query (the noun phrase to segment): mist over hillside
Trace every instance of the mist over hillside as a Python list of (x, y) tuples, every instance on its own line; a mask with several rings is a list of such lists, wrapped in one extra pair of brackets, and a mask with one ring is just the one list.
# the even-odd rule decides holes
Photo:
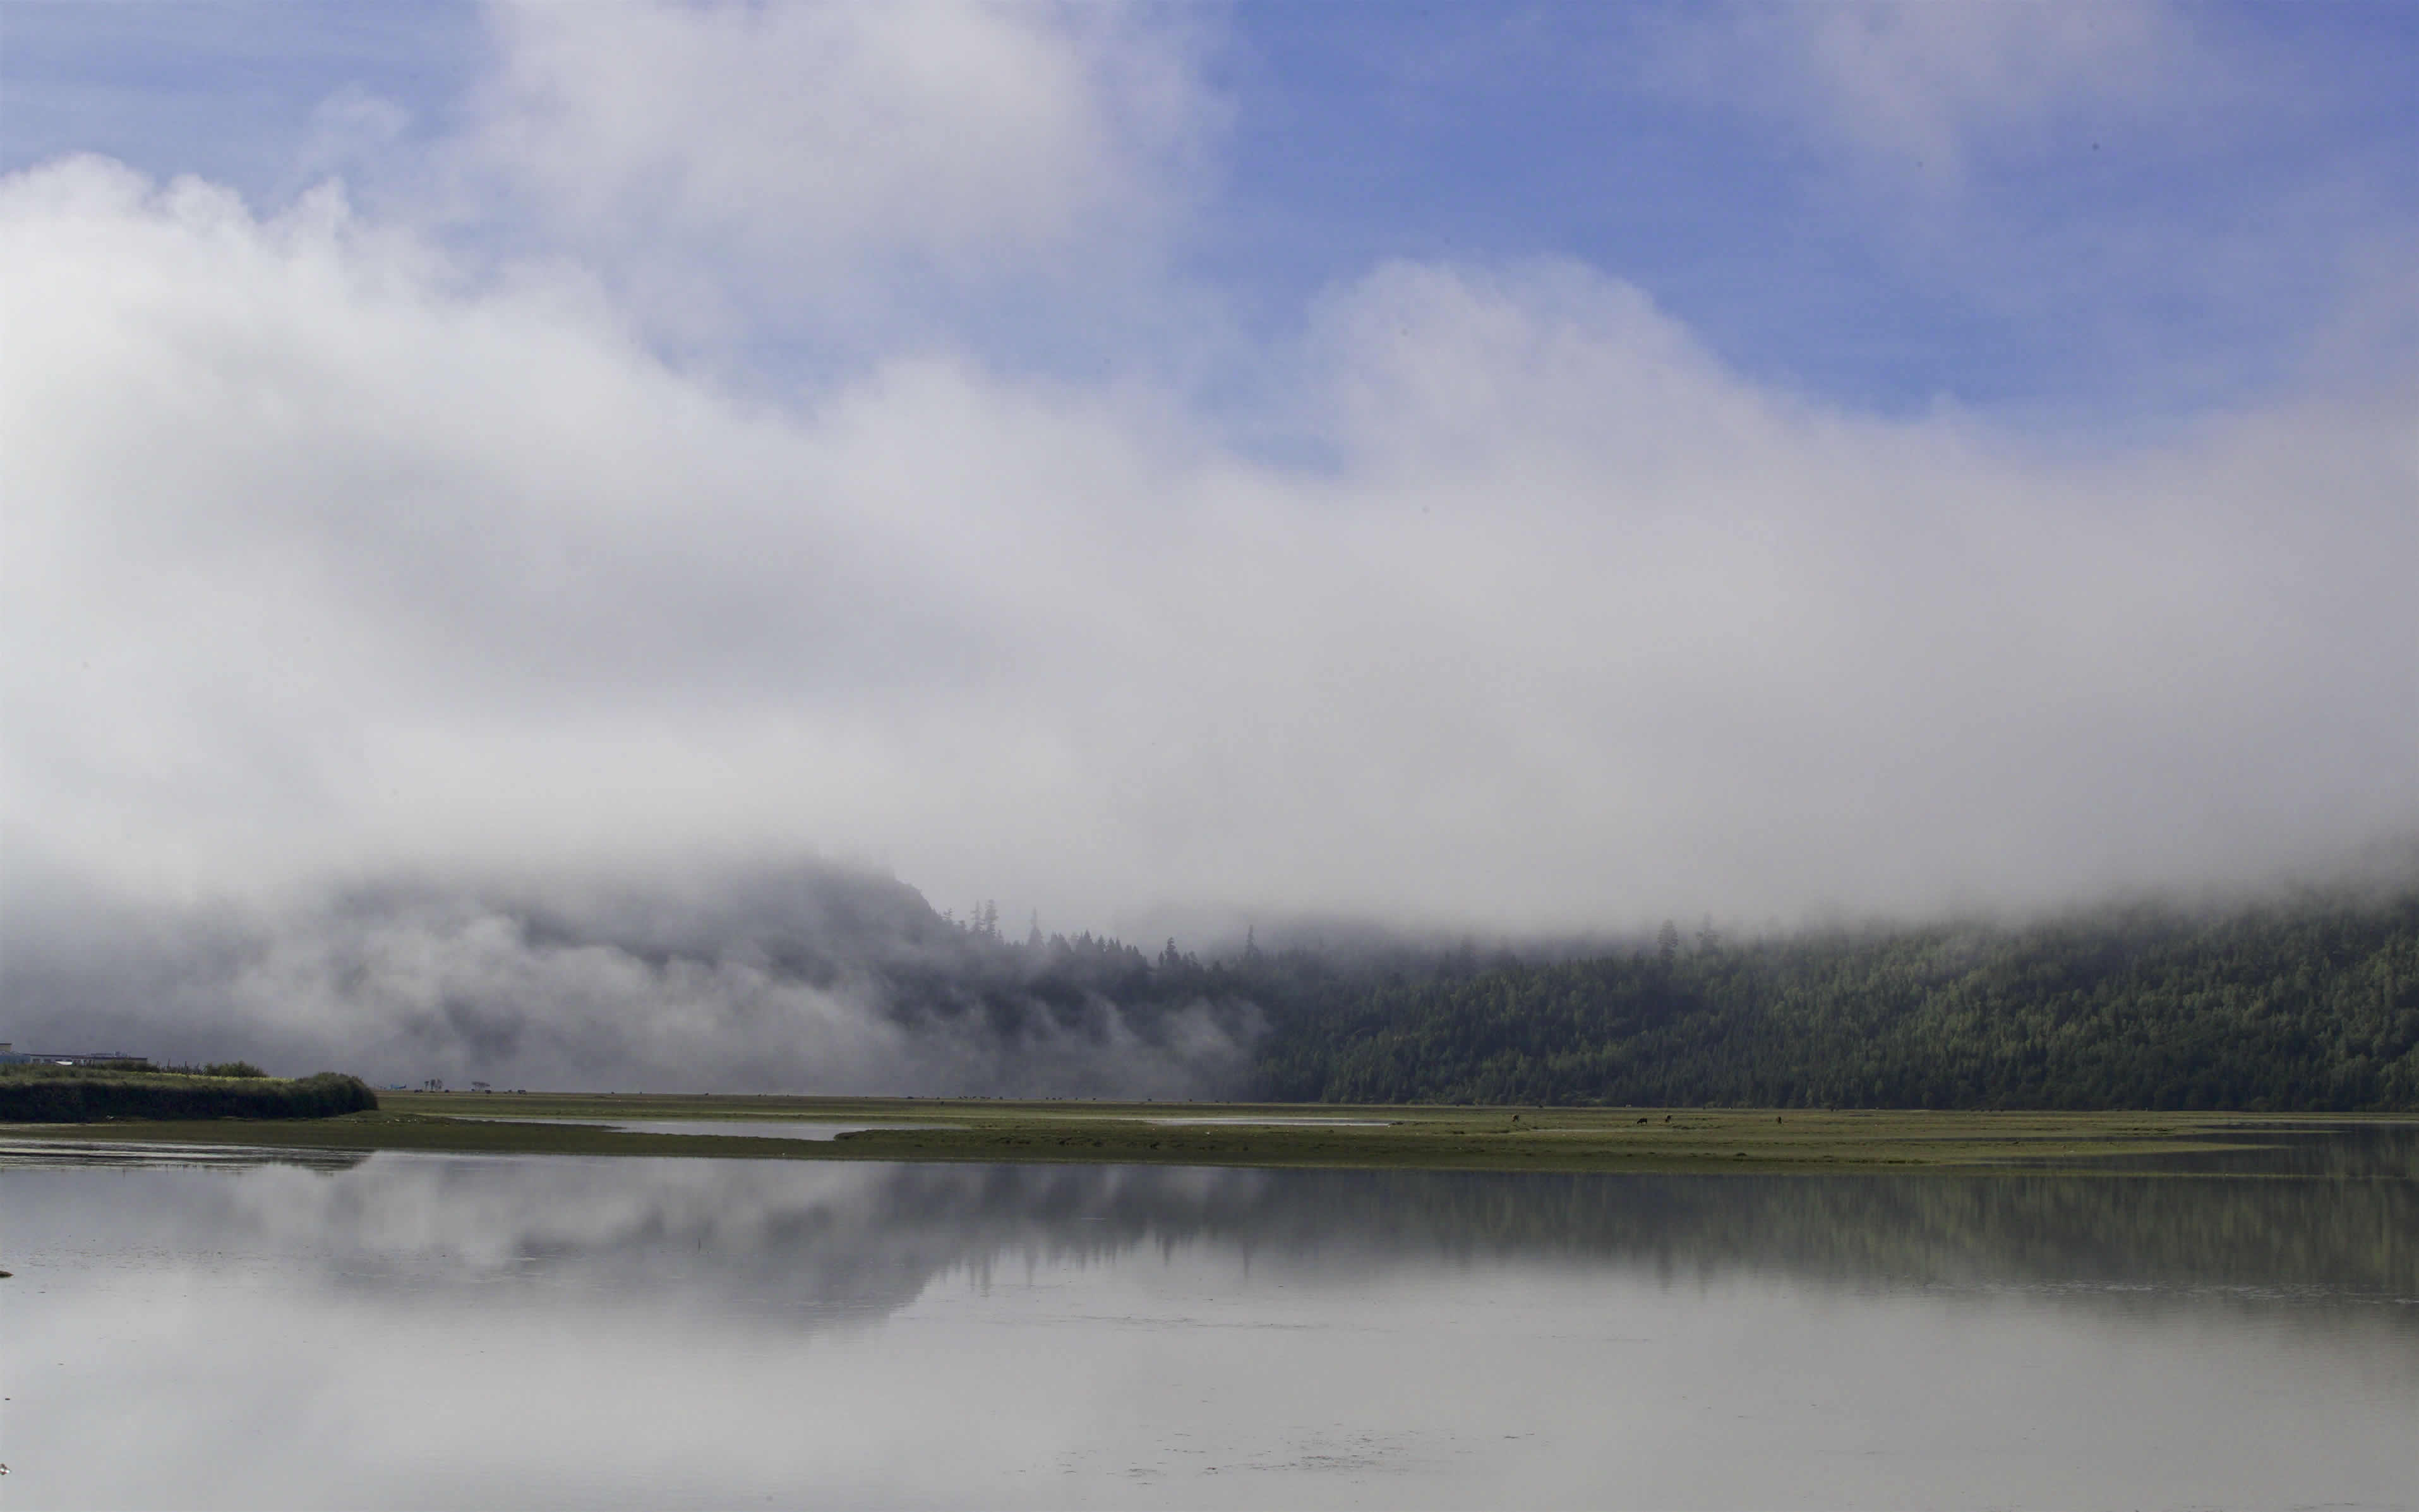
[(0, 973), (15, 1040), (49, 1048), (121, 1047), (164, 1058), (206, 1057), (232, 1043), (273, 1063), (343, 1064), (376, 1079), (575, 1088), (1037, 1096), (1214, 1096), (1241, 1092), (1258, 1015), (1249, 1002), (1154, 991), (1152, 967), (1138, 950), (1086, 935), (1033, 944), (1004, 939), (995, 921), (945, 918), (907, 885), (859, 870), (805, 865), (638, 884), (400, 880), (346, 887), (315, 900), (173, 910), (155, 904), (16, 893), (4, 918)]
[(173, 1060), (240, 1054), (289, 1072), (337, 1066), (384, 1081), (564, 1088), (890, 1094), (1784, 1105), (2368, 1108), (2419, 1106), (2419, 858), (2380, 851), (2334, 881), (2191, 902), (2135, 899), (2008, 920), (1935, 919), (1747, 933), (1702, 922), (1586, 938), (1418, 934), (1336, 920), (1279, 922), (1193, 948), (1017, 928), (986, 904), (959, 918), (898, 879), (832, 863), (586, 881), (386, 879), (303, 900), (182, 909), (12, 887), (0, 924), (0, 979), (13, 1039), (48, 1049), (120, 1048)]

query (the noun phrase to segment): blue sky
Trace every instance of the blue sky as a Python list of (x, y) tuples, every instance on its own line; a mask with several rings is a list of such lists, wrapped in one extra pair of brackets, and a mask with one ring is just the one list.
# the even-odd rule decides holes
[[(1826, 399), (1892, 413), (1949, 405), (2023, 412), (2066, 426), (2170, 419), (2270, 392), (2419, 235), (2419, 8), (2405, 4), (2195, 5), (2171, 8), (2103, 74), (2076, 58), (2071, 78), (2028, 76), (2007, 86), (1948, 70), (1926, 81), (1949, 134), (1854, 131), (1856, 105), (1792, 56), (1807, 8), (1246, 4), (1159, 10), (1187, 31), (1217, 113), (1171, 264), (1243, 332), (1261, 339), (1293, 330), (1319, 293), (1391, 257), (1480, 262), (1567, 256), (1641, 287), (1743, 371)], [(432, 144), (455, 130), (496, 48), (480, 11), (470, 5), (48, 4), (11, 0), (0, 60), (0, 166), (16, 169), (70, 150), (104, 152), (157, 177), (197, 172), (271, 208), (331, 171), (374, 198), (384, 172), (331, 139), (331, 102), (389, 101), (406, 143)], [(1055, 343), (1009, 311), (959, 310), (953, 329), (1006, 362), (1092, 362), (1090, 345)], [(2019, 25), (2057, 7), (1996, 6)]]
[[(2044, 98), (2018, 121), (1972, 129), (1964, 182), (1949, 187), (1918, 142), (1842, 147), (1821, 125), (1755, 97), (1782, 87), (1758, 58), (1712, 89), (1658, 79), (1668, 30), (1698, 12), (1574, 5), (1528, 8), (1265, 7), (1242, 18), (1245, 85), (1234, 175), (1244, 225), (1301, 244), (1305, 282), (1384, 255), (1461, 257), (1570, 255), (1643, 286), (1735, 362), (1816, 391), (1889, 409), (1949, 397), (1985, 406), (2151, 390), (2135, 402), (2190, 404), (2263, 382), (2355, 272), (2338, 266), (2347, 234), (2407, 238), (2419, 218), (2419, 12), (2407, 6), (2192, 8), (2179, 29), (2213, 59), (2206, 100), (2159, 78), (2121, 82), (2094, 98)], [(2226, 281), (2178, 276), (2204, 250), (2246, 265)]]

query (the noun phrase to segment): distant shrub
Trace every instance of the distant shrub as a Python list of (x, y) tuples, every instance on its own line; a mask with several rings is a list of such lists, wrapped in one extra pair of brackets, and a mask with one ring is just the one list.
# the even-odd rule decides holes
[(201, 1069), (201, 1073), (209, 1076), (234, 1078), (257, 1078), (266, 1076), (266, 1072), (258, 1066), (244, 1060), (209, 1063)]
[(78, 1122), (107, 1119), (285, 1119), (331, 1117), (377, 1107), (375, 1093), (357, 1078), (329, 1072), (289, 1081), (256, 1074), (246, 1076), (85, 1072), (72, 1068), (19, 1067), (0, 1074), (0, 1121)]

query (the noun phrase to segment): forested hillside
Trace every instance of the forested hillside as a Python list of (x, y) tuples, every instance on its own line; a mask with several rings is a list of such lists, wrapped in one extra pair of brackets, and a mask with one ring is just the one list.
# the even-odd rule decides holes
[[(1613, 944), (1540, 941), (1492, 947), (1295, 926), (1275, 946), (1189, 954), (1169, 939), (1148, 952), (1110, 937), (1003, 931), (995, 905), (953, 918), (896, 878), (803, 866), (691, 887), (550, 892), (397, 886), (357, 892), (319, 910), (177, 931), (128, 925), (116, 952), (12, 950), (0, 981), (13, 1041), (69, 1049), (95, 1042), (195, 1059), (239, 1052), (266, 1065), (362, 1065), (381, 1080), (481, 1079), (516, 1086), (1005, 1096), (1664, 1104), (2419, 1111), (2419, 856), (2391, 866), (2396, 884), (2282, 894), (2227, 910), (2105, 906), (2011, 926), (1967, 922), (1723, 938), (1709, 929)], [(283, 1004), (274, 1035), (252, 1013), (263, 1000)]]
[(2017, 929), (1963, 926), (1808, 935), (1732, 945), (1709, 933), (1684, 944), (1669, 927), (1656, 947), (1604, 958), (1456, 970), (1446, 964), (1344, 980), (1297, 954), (1258, 958), (1216, 970), (1270, 1014), (1255, 1064), (1257, 1093), (1286, 1101), (2080, 1108), (2419, 1109), (2419, 888), (2382, 900), (2317, 895), (2212, 918), (2153, 909), (2078, 915)]

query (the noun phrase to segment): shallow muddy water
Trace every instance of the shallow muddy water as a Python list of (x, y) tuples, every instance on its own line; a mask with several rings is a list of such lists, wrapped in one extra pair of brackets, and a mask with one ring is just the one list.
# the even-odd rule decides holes
[(22, 1506), (1119, 1505), (2409, 1505), (2419, 1502), (2419, 1185), (2390, 1142), (2293, 1177), (1595, 1177), (406, 1155), (264, 1157), (18, 1147), (0, 1166), (1, 1503)]

